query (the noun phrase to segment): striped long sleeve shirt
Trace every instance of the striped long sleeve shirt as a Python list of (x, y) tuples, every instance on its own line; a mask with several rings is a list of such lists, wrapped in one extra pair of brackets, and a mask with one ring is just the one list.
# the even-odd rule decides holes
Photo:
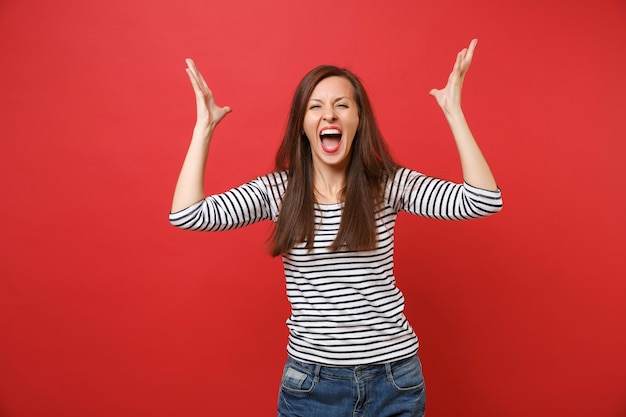
[[(430, 177), (405, 168), (399, 168), (394, 177), (387, 180), (383, 202), (376, 215), (377, 236), (378, 240), (376, 249), (369, 251), (328, 251), (337, 234), (342, 214), (342, 204), (315, 204), (316, 231), (313, 250), (309, 251), (302, 242), (283, 256), (287, 295), (291, 308), (291, 315), (287, 321), (289, 331), (288, 354), (298, 360), (332, 366), (346, 366), (381, 363), (403, 359), (415, 354), (418, 348), (418, 339), (404, 314), (404, 297), (396, 285), (394, 273), (394, 228), (397, 215), (402, 211), (435, 219), (458, 220), (488, 216), (501, 210), (502, 204), (501, 193), (480, 189), (465, 183), (459, 184)], [(241, 227), (264, 220), (276, 221), (287, 184), (286, 171), (266, 175), (224, 193), (213, 195), (181, 211), (170, 214), (170, 223), (180, 228), (203, 231), (221, 231)]]

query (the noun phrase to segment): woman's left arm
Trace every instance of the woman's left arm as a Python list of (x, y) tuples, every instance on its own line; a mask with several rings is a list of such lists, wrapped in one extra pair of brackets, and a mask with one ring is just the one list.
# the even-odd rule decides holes
[(494, 191), (498, 190), (497, 184), (488, 164), (475, 140), (463, 113), (461, 106), (461, 92), (464, 79), (471, 63), (477, 40), (473, 39), (468, 47), (458, 53), (453, 69), (448, 79), (447, 85), (442, 90), (434, 89), (429, 92), (435, 98), (442, 109), (449, 124), (457, 146), (461, 162), (464, 180), (469, 184), (475, 187)]

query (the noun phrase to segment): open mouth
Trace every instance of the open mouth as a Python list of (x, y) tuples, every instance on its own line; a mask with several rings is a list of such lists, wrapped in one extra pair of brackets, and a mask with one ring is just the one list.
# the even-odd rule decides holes
[(320, 134), (321, 145), (324, 151), (329, 153), (333, 153), (339, 150), (341, 142), (342, 132), (337, 128), (323, 128)]

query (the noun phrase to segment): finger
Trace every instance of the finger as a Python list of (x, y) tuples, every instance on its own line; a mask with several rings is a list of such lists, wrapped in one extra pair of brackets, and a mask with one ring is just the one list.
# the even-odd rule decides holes
[(187, 65), (186, 71), (188, 74), (195, 88), (199, 89), (201, 85), (198, 75), (198, 71), (192, 59), (188, 58), (185, 61)]
[(192, 84), (195, 93), (199, 96), (203, 96), (204, 92), (202, 88), (199, 84), (199, 82), (197, 78), (191, 69), (187, 68), (186, 67), (186, 71)]
[(199, 80), (201, 85), (211, 94), (211, 93), (210, 89), (209, 89), (207, 84), (202, 75), (198, 70), (197, 72), (197, 76)]
[(473, 55), (473, 54), (478, 42), (478, 39), (474, 38), (476, 39), (472, 39), (468, 48), (468, 55), (470, 59)]
[(198, 72), (198, 71), (193, 60), (189, 58), (188, 57), (185, 61), (187, 65), (187, 69), (193, 74), (193, 76), (197, 78), (196, 76)]
[(451, 77), (460, 73), (461, 71), (462, 64), (465, 54), (466, 50), (464, 49), (458, 53), (454, 64), (453, 69), (451, 76)]
[(188, 66), (188, 67), (192, 72), (199, 86), (205, 89), (210, 92), (210, 91), (206, 82), (200, 72), (197, 68), (193, 60), (189, 58), (185, 60)]
[(190, 80), (195, 91), (199, 91), (200, 89), (198, 82), (193, 72), (190, 68), (186, 68), (185, 70)]
[(478, 42), (478, 40), (477, 39), (473, 39), (470, 43), (469, 47), (467, 49), (463, 60), (463, 64), (466, 68), (469, 67), (473, 57), (474, 51)]

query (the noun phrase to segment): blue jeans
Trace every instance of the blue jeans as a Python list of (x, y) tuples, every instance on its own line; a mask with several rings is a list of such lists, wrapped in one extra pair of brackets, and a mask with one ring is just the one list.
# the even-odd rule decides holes
[(299, 362), (289, 357), (284, 368), (278, 404), (278, 417), (423, 417), (425, 409), (425, 389), (421, 364), (417, 355), (410, 358), (386, 364), (343, 367), (330, 367)]

